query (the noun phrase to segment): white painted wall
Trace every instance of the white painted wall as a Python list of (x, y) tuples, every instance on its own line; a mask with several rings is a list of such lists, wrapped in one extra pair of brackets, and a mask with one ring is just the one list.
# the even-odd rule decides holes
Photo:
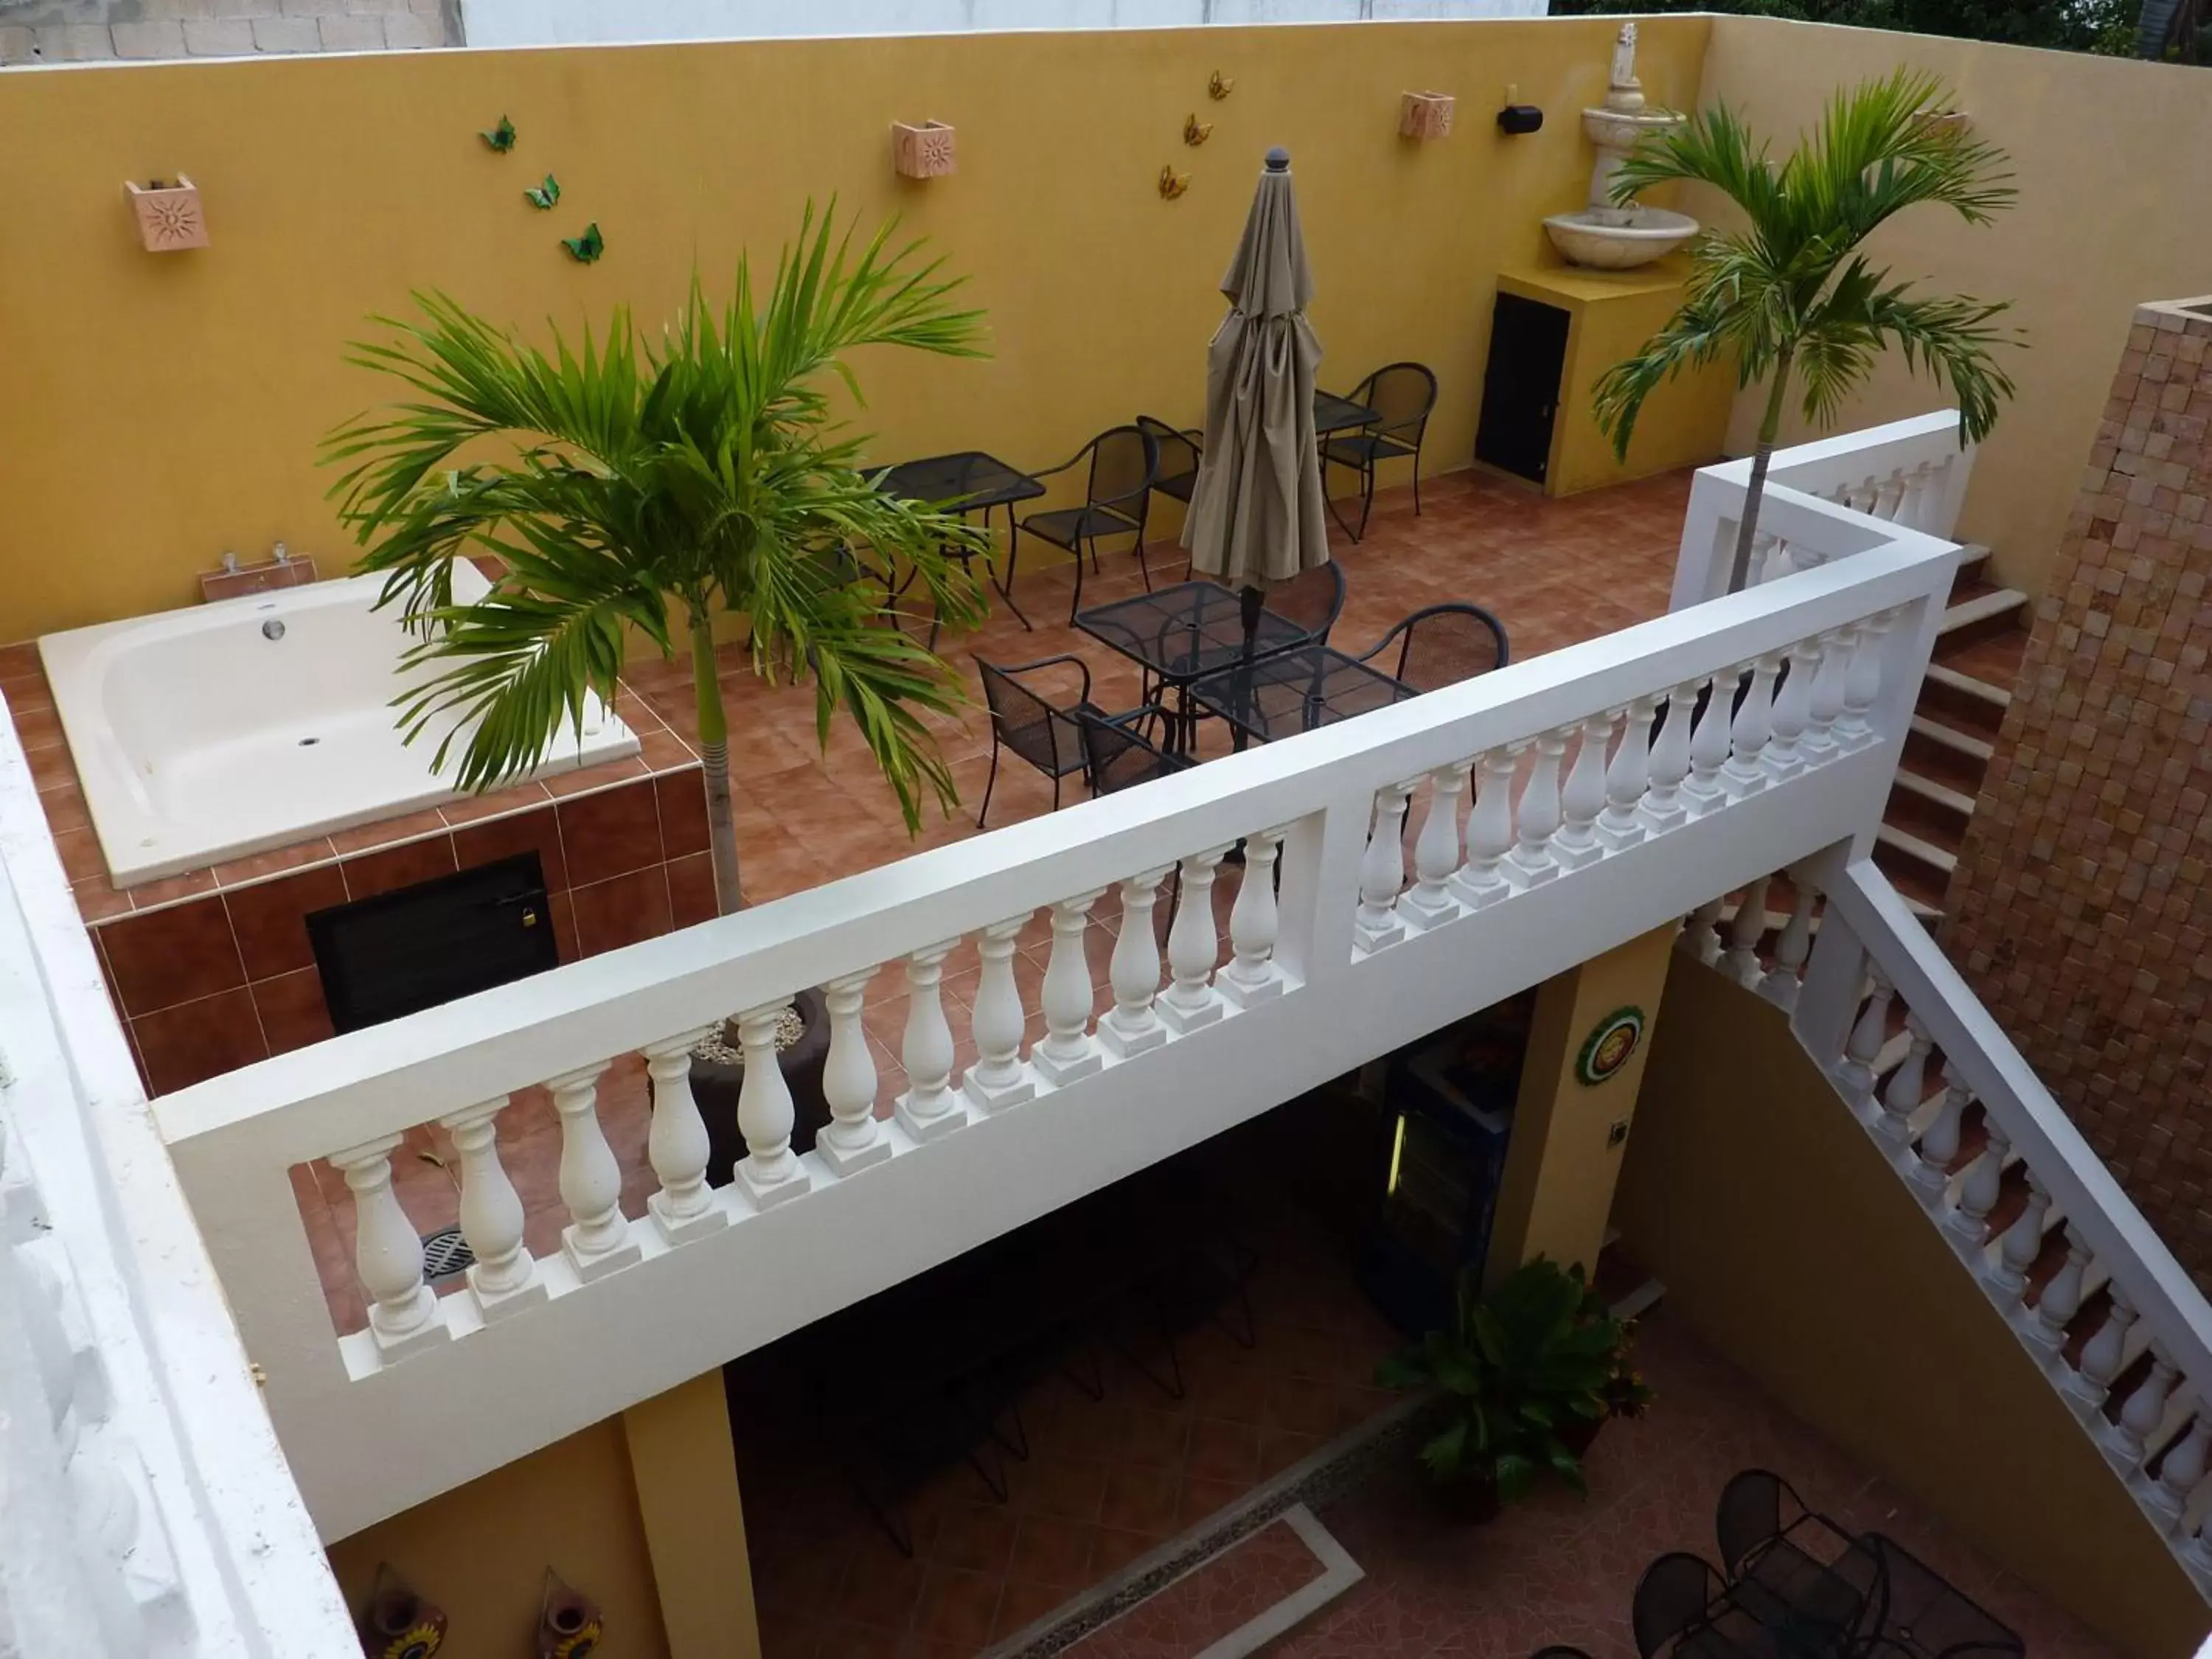
[(854, 34), (902, 34), (989, 30), (1157, 27), (1293, 22), (1425, 20), (1545, 15), (1547, 0), (461, 0), (465, 40), (472, 47)]

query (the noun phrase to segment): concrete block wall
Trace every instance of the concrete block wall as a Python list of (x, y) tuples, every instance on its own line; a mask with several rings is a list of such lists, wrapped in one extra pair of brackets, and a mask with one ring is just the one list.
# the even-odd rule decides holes
[(460, 45), (463, 38), (459, 0), (0, 0), (0, 68), (64, 63), (427, 48)]

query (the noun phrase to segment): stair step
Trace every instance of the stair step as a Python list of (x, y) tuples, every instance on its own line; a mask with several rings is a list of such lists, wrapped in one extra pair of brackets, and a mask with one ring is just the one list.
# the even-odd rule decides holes
[(1953, 828), (1962, 836), (1966, 821), (1974, 811), (1975, 797), (1902, 767), (1893, 779), (1893, 803), (1899, 793), (1914, 798), (1919, 802), (1958, 821)]
[(1948, 606), (1938, 625), (1938, 646), (1960, 647), (2018, 629), (2030, 597), (2021, 591), (2007, 587), (1989, 587), (1975, 582), (1970, 585), (1969, 594)]
[(1918, 709), (1939, 712), (1954, 723), (1994, 739), (2011, 701), (2010, 690), (1936, 660), (1927, 668), (1918, 702)]
[(1954, 854), (1885, 823), (1877, 828), (1873, 860), (1900, 892), (1939, 912), (1942, 910), (1950, 878), (1957, 862)]
[(1967, 794), (1978, 794), (1994, 747), (1987, 738), (1951, 722), (1941, 711), (1922, 708), (1911, 718), (1902, 762), (1917, 775)]

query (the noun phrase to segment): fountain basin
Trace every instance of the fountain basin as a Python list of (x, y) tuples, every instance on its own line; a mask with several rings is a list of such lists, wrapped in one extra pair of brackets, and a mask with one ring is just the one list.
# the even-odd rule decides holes
[(1669, 210), (1640, 206), (1630, 210), (1587, 209), (1577, 213), (1548, 216), (1542, 222), (1554, 248), (1572, 264), (1602, 270), (1632, 270), (1656, 260), (1688, 241), (1700, 228), (1695, 218)]

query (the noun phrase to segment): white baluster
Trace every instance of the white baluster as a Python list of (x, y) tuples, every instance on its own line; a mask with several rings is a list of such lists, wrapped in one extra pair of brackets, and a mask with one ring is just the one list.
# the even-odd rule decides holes
[(2179, 1518), (2198, 1483), (2203, 1480), (2212, 1449), (2212, 1414), (2208, 1414), (2200, 1398), (2185, 1433), (2170, 1445), (2162, 1456), (2152, 1502), (2170, 1518)]
[(2067, 1326), (2078, 1313), (2083, 1302), (2087, 1271), (2093, 1252), (2070, 1223), (2063, 1228), (2066, 1253), (2063, 1261), (2041, 1290), (2036, 1302), (2034, 1319), (2024, 1326), (2025, 1334), (2045, 1351), (2054, 1352), (2064, 1344)]
[(1169, 1034), (1154, 1006), (1161, 979), (1160, 955), (1152, 918), (1158, 885), (1173, 866), (1163, 866), (1127, 878), (1120, 884), (1121, 915), (1118, 935), (1109, 961), (1109, 977), (1115, 1004), (1098, 1022), (1097, 1038), (1107, 1051), (1123, 1060), (1164, 1044)]
[(596, 1112), (597, 1083), (610, 1062), (603, 1061), (550, 1079), (548, 1085), (561, 1126), (562, 1143), (558, 1182), (560, 1194), (571, 1218), (562, 1233), (562, 1252), (580, 1279), (588, 1281), (639, 1261), (641, 1252), (620, 1208), (622, 1171), (604, 1133)]
[(1881, 681), (1881, 657), (1890, 619), (1889, 613), (1862, 621), (1855, 629), (1844, 693), (1843, 711), (1834, 728), (1838, 743), (1847, 750), (1863, 749), (1877, 740), (1868, 717), (1879, 696)]
[(892, 1157), (892, 1148), (874, 1112), (879, 1078), (860, 1018), (866, 987), (878, 969), (872, 967), (830, 981), (823, 989), (830, 1035), (821, 1085), (833, 1120), (817, 1134), (816, 1150), (834, 1173), (843, 1178)]
[(1908, 470), (1903, 476), (1903, 499), (1896, 520), (1910, 528), (1924, 529), (1929, 503), (1931, 482), (1939, 476), (1936, 464), (1923, 462)]
[(1468, 784), (1471, 761), (1442, 767), (1430, 775), (1431, 792), (1414, 850), (1416, 884), (1398, 900), (1398, 917), (1410, 928), (1426, 929), (1457, 917), (1460, 910), (1449, 883), (1461, 865), (1461, 842), (1458, 814), (1460, 800)]
[(1947, 1231), (1977, 1253), (1986, 1243), (1987, 1217), (2001, 1194), (2003, 1166), (2010, 1151), (2008, 1140), (1991, 1124), (1985, 1124), (1986, 1143), (1981, 1153), (1968, 1168), (1960, 1185), (1957, 1205), (1944, 1224)]
[(1760, 759), (1769, 776), (1777, 781), (1785, 781), (1804, 771), (1807, 763), (1802, 740), (1810, 724), (1813, 690), (1824, 659), (1822, 643), (1816, 636), (1792, 648), (1788, 674), (1775, 697), (1771, 716), (1772, 737)]
[(1797, 744), (1798, 753), (1808, 765), (1816, 765), (1835, 756), (1840, 748), (1834, 731), (1843, 707), (1846, 680), (1851, 660), (1850, 629), (1838, 629), (1820, 636), (1819, 665), (1810, 682), (1808, 720)]
[(1878, 482), (1872, 511), (1874, 516), (1886, 520), (1895, 521), (1906, 493), (1903, 473), (1893, 471)]
[(1360, 950), (1372, 953), (1401, 940), (1406, 930), (1395, 908), (1404, 878), (1402, 826), (1407, 802), (1415, 785), (1408, 782), (1386, 786), (1376, 793), (1370, 832), (1360, 867), (1359, 900), (1354, 920), (1354, 937)]
[(1948, 1181), (1952, 1164), (1955, 1161), (1960, 1148), (1964, 1109), (1972, 1098), (1970, 1091), (1954, 1079), (1947, 1085), (1936, 1112), (1919, 1138), (1916, 1162), (1909, 1175), (1927, 1196), (1939, 1194)]
[(1169, 933), (1167, 951), (1170, 982), (1154, 1005), (1159, 1018), (1173, 1031), (1185, 1034), (1219, 1020), (1226, 1008), (1210, 982), (1218, 959), (1218, 940), (1214, 918), (1212, 896), (1218, 866), (1230, 848), (1224, 844), (1187, 857), (1181, 863), (1181, 898)]
[(744, 1064), (738, 1107), (738, 1126), (749, 1154), (736, 1165), (736, 1175), (756, 1208), (763, 1211), (809, 1192), (812, 1177), (790, 1146), (795, 1114), (787, 1080), (783, 1078), (776, 1039), (778, 1028), (793, 1000), (787, 997), (739, 1012), (737, 1017)]
[(1048, 1034), (1032, 1050), (1031, 1065), (1054, 1085), (1065, 1085), (1098, 1071), (1103, 1059), (1088, 1028), (1094, 993), (1084, 940), (1089, 909), (1106, 890), (1100, 889), (1057, 902), (1052, 906), (1052, 946), (1041, 996)]
[(2044, 1228), (2051, 1200), (2050, 1192), (2031, 1170), (2028, 1175), (2029, 1190), (2020, 1213), (2000, 1237), (1998, 1258), (1988, 1273), (1992, 1285), (2015, 1298), (2026, 1292), (2027, 1275), (2040, 1255), (2044, 1243)]
[(2136, 1311), (2116, 1283), (2110, 1286), (2110, 1301), (2106, 1317), (2082, 1347), (2075, 1372), (2064, 1382), (2066, 1391), (2078, 1400), (2091, 1406), (2101, 1404), (2124, 1363), (2127, 1331), (2136, 1317)]
[(1648, 832), (1641, 811), (1649, 787), (1652, 760), (1650, 730), (1659, 699), (1643, 696), (1626, 706), (1621, 737), (1605, 773), (1606, 804), (1595, 827), (1596, 839), (1608, 849), (1620, 851), (1643, 840)]
[(459, 1218), (463, 1236), (476, 1260), (466, 1272), (466, 1279), (486, 1322), (545, 1300), (547, 1293), (534, 1259), (525, 1245), (526, 1212), (496, 1150), (496, 1119), (509, 1100), (503, 1096), (441, 1118), (458, 1152), (460, 1193)]
[(1907, 1012), (1905, 1023), (1909, 1040), (1906, 1053), (1891, 1075), (1882, 1093), (1882, 1115), (1874, 1127), (1893, 1146), (1903, 1148), (1911, 1137), (1910, 1120), (1926, 1101), (1925, 1071), (1933, 1044), (1924, 1026), (1917, 1015)]
[(1724, 894), (1702, 904), (1686, 919), (1683, 933), (1676, 941), (1677, 948), (1710, 967), (1717, 965), (1723, 948), (1718, 928), (1725, 902)]
[(997, 1111), (1025, 1103), (1035, 1097), (1036, 1085), (1021, 1060), (1019, 1050), (1027, 1020), (1012, 969), (1017, 936), (1030, 920), (1030, 912), (994, 923), (982, 930), (976, 944), (981, 967), (971, 1018), (971, 1033), (979, 1058), (965, 1072), (962, 1088), (970, 1103), (985, 1111)]
[(1757, 948), (1766, 929), (1765, 896), (1770, 878), (1762, 876), (1754, 878), (1742, 891), (1729, 928), (1729, 947), (1721, 963), (1723, 971), (1747, 988), (1757, 986), (1760, 971)]
[(895, 1119), (914, 1140), (923, 1143), (966, 1127), (965, 1106), (950, 1086), (955, 1056), (954, 1038), (941, 1001), (943, 962), (960, 940), (954, 938), (914, 952), (905, 959), (909, 1004), (900, 1054), (910, 1085), (896, 1103)]
[(1547, 732), (1535, 739), (1536, 760), (1521, 797), (1516, 818), (1517, 839), (1502, 869), (1508, 880), (1517, 889), (1527, 890), (1559, 876), (1561, 867), (1553, 856), (1552, 842), (1561, 821), (1559, 769), (1566, 742), (1566, 729)]
[(1248, 1009), (1281, 994), (1285, 981), (1272, 957), (1279, 927), (1273, 874), (1284, 830), (1277, 828), (1245, 837), (1245, 866), (1229, 921), (1234, 959), (1217, 980), (1216, 989), (1230, 1001)]
[(1887, 1019), (1893, 990), (1878, 967), (1869, 965), (1869, 996), (1847, 1037), (1844, 1056), (1834, 1072), (1837, 1087), (1863, 1117), (1871, 1106), (1875, 1080), (1873, 1066), (1887, 1040)]
[(662, 1188), (648, 1199), (648, 1209), (663, 1237), (674, 1244), (727, 1225), (728, 1213), (714, 1201), (706, 1179), (711, 1149), (708, 1134), (690, 1087), (691, 1049), (717, 1028), (710, 1026), (689, 1031), (644, 1048), (654, 1093), (647, 1154)]
[(1789, 920), (1777, 936), (1773, 964), (1759, 986), (1761, 996), (1785, 1009), (1794, 1009), (1802, 988), (1802, 975), (1811, 951), (1810, 927), (1814, 894), (1812, 885), (1802, 874), (1792, 872), (1794, 903)]
[(1747, 796), (1762, 791), (1769, 779), (1761, 762), (1771, 733), (1772, 685), (1782, 662), (1779, 654), (1770, 654), (1756, 659), (1751, 666), (1749, 686), (1730, 728), (1731, 756), (1723, 767), (1721, 781), (1733, 798)]
[(2162, 1425), (2177, 1376), (2177, 1370), (2163, 1344), (2154, 1338), (2148, 1346), (2152, 1365), (2148, 1375), (2125, 1401), (2110, 1431), (2110, 1440), (2130, 1469), (2142, 1462), (2147, 1451), (2148, 1437)]
[(1650, 764), (1650, 788), (1637, 811), (1650, 833), (1656, 836), (1680, 826), (1689, 815), (1682, 797), (1682, 785), (1691, 769), (1692, 729), (1697, 689), (1694, 684), (1678, 686), (1668, 695), (1667, 716), (1652, 750)]
[(1708, 701), (1698, 719), (1690, 742), (1690, 771), (1680, 792), (1684, 805), (1690, 816), (1701, 816), (1724, 805), (1729, 797), (1721, 780), (1722, 770), (1729, 757), (1733, 699), (1741, 679), (1741, 671), (1731, 669), (1718, 673), (1710, 681)]
[(1511, 781), (1522, 746), (1517, 744), (1488, 751), (1478, 759), (1475, 775), (1476, 794), (1467, 831), (1468, 861), (1452, 879), (1452, 887), (1464, 902), (1477, 909), (1508, 895), (1511, 890), (1503, 873), (1503, 863), (1514, 842)]
[(1571, 870), (1587, 866), (1601, 857), (1605, 848), (1595, 834), (1595, 821), (1606, 801), (1607, 753), (1615, 716), (1611, 711), (1592, 714), (1583, 721), (1577, 752), (1561, 793), (1562, 824), (1552, 844), (1553, 855), (1563, 868)]
[(392, 1189), (390, 1155), (402, 1146), (404, 1137), (395, 1133), (330, 1156), (330, 1163), (341, 1171), (353, 1199), (356, 1226), (356, 1266), (359, 1279), (370, 1296), (369, 1327), (378, 1351), (392, 1359), (447, 1340), (449, 1330), (440, 1316), (435, 1296), (424, 1280), (421, 1242)]
[(1794, 560), (1791, 546), (1786, 539), (1778, 536), (1761, 536), (1755, 540), (1765, 543), (1764, 556), (1755, 550), (1754, 555), (1758, 574), (1756, 580), (1760, 585), (1778, 580), (1794, 573)]

